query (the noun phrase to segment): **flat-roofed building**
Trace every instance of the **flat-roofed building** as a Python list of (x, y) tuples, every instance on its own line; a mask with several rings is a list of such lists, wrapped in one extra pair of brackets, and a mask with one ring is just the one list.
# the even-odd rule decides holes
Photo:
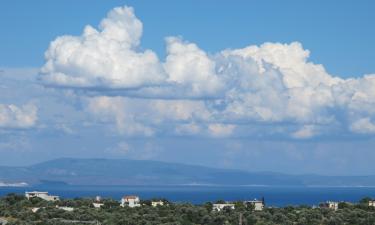
[(94, 208), (100, 208), (104, 206), (104, 203), (100, 203), (94, 202), (93, 204)]
[(328, 202), (320, 203), (319, 206), (321, 208), (326, 208), (336, 210), (338, 210), (338, 202), (330, 201), (326, 201)]
[(57, 209), (59, 209), (70, 212), (74, 211), (74, 208), (73, 207), (61, 206), (56, 206)]
[(235, 205), (232, 203), (216, 203), (214, 204), (213, 205), (213, 211), (220, 211), (226, 208), (233, 210), (235, 209)]
[(47, 201), (56, 201), (60, 200), (59, 196), (57, 196), (49, 195), (48, 192), (44, 192), (34, 191), (32, 192), (25, 192), (25, 196), (28, 200), (29, 199), (37, 197), (43, 199)]
[(161, 201), (153, 201), (151, 202), (151, 206), (155, 207), (158, 206), (163, 206), (164, 204), (164, 202), (160, 200)]
[(264, 200), (260, 200), (254, 199), (255, 200), (248, 201), (244, 201), (245, 206), (246, 205), (251, 204), (253, 206), (255, 211), (262, 211), (264, 208), (265, 207)]

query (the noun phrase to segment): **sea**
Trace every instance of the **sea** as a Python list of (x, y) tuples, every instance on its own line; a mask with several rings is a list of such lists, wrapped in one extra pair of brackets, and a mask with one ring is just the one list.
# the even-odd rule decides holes
[(264, 198), (266, 205), (276, 207), (304, 205), (315, 206), (322, 202), (329, 201), (337, 201), (356, 202), (365, 197), (375, 198), (375, 187), (325, 187), (263, 186), (203, 186), (199, 185), (177, 186), (74, 186), (66, 185), (60, 186), (55, 186), (17, 187), (0, 187), (0, 197), (12, 193), (24, 194), (25, 191), (47, 191), (52, 195), (57, 195), (63, 198), (93, 198), (97, 196), (119, 200), (125, 195), (138, 195), (141, 199), (164, 198), (172, 202), (183, 203), (202, 204), (206, 202), (214, 202), (218, 200), (233, 201), (251, 200)]

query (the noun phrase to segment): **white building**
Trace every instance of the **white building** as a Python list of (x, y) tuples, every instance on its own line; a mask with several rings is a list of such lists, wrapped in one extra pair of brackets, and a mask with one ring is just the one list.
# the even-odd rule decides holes
[(224, 209), (224, 208), (228, 208), (233, 210), (235, 209), (235, 205), (231, 203), (216, 203), (214, 204), (213, 205), (213, 211), (220, 211)]
[(100, 208), (105, 205), (103, 204), (105, 203), (100, 203), (94, 202), (93, 204), (94, 208)]
[(123, 207), (128, 206), (132, 208), (135, 207), (139, 207), (140, 205), (140, 200), (138, 196), (124, 196), (121, 200), (121, 206)]
[(39, 207), (35, 207), (31, 208), (31, 210), (34, 214), (35, 213), (38, 211), (40, 211), (38, 210), (42, 208)]
[(250, 204), (252, 204), (254, 206), (254, 210), (257, 211), (262, 211), (264, 208), (264, 201), (262, 200), (263, 201), (255, 199), (251, 201), (244, 201), (244, 203), (245, 205)]
[(74, 208), (72, 207), (60, 206), (56, 206), (57, 209), (60, 209), (66, 211), (70, 211), (68, 212), (74, 211)]
[(95, 198), (95, 202), (92, 203), (95, 209), (96, 208), (102, 208), (100, 207), (104, 206), (104, 202), (103, 204), (101, 196), (96, 196)]
[(59, 196), (53, 196), (48, 194), (48, 192), (42, 192), (34, 191), (32, 192), (25, 192), (25, 197), (28, 199), (35, 198), (33, 197), (38, 197), (47, 201), (57, 201), (59, 200)]
[(162, 201), (152, 201), (151, 204), (153, 207), (159, 206), (163, 206), (164, 204), (164, 202)]
[(368, 202), (368, 206), (370, 206), (375, 207), (375, 200), (371, 200)]
[(321, 203), (320, 206), (319, 204), (320, 208), (326, 208), (336, 210), (338, 210), (338, 202), (328, 201), (324, 203)]

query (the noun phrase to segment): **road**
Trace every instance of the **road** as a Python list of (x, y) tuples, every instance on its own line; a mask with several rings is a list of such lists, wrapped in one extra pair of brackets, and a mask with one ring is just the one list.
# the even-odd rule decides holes
[(8, 222), (6, 219), (2, 218), (0, 218), (0, 224), (2, 225), (6, 225)]

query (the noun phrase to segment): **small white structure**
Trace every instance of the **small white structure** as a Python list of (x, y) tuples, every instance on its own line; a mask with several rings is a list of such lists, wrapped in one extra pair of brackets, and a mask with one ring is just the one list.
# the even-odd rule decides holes
[(153, 207), (159, 206), (163, 206), (164, 204), (164, 202), (162, 201), (152, 201), (151, 204)]
[(368, 206), (375, 207), (375, 200), (371, 200), (368, 202)]
[(321, 208), (326, 208), (336, 210), (338, 210), (338, 202), (328, 201), (324, 203), (322, 203), (318, 206)]
[(228, 208), (233, 210), (235, 209), (235, 205), (231, 203), (216, 203), (214, 204), (213, 205), (213, 211), (220, 211), (224, 209), (224, 208)]
[(74, 211), (74, 208), (72, 207), (60, 206), (56, 206), (57, 209), (60, 209), (66, 211), (70, 211), (68, 212)]
[(131, 208), (135, 207), (139, 207), (140, 205), (140, 200), (138, 196), (124, 196), (121, 200), (121, 205), (122, 207), (129, 206)]
[(96, 196), (95, 198), (95, 202), (92, 203), (95, 209), (96, 208), (102, 208), (100, 207), (104, 206), (104, 202), (103, 204), (102, 201), (100, 200), (102, 200), (101, 196)]
[(105, 203), (100, 203), (94, 202), (93, 204), (94, 208), (100, 208), (105, 205), (103, 204)]
[(30, 209), (32, 210), (31, 211), (34, 213), (35, 213), (41, 208), (39, 207), (34, 207)]
[(252, 204), (254, 206), (254, 210), (257, 211), (262, 211), (264, 208), (264, 201), (262, 200), (263, 201), (255, 199), (251, 201), (244, 201), (244, 203), (245, 205), (250, 204)]
[(35, 198), (33, 197), (38, 197), (47, 201), (57, 201), (59, 200), (59, 196), (53, 196), (48, 194), (48, 192), (42, 192), (34, 191), (32, 192), (25, 192), (25, 197), (28, 199)]

